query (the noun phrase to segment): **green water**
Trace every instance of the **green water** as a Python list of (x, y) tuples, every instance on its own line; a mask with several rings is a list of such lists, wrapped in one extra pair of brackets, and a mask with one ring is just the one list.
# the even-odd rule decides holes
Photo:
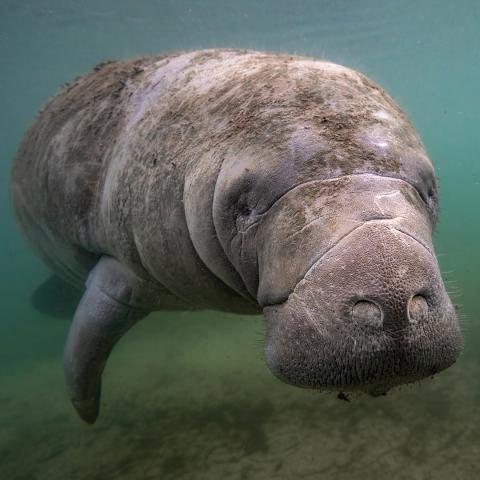
[[(268, 479), (272, 478), (475, 479), (480, 472), (480, 310), (479, 250), (480, 150), (478, 139), (480, 100), (480, 4), (476, 1), (407, 0), (347, 1), (250, 1), (0, 0), (0, 253), (1, 257), (0, 372), (0, 479)], [(332, 397), (283, 385), (270, 374), (262, 359), (263, 319), (208, 312), (199, 313), (153, 314), (133, 329), (117, 346), (106, 369), (101, 417), (94, 427), (81, 423), (67, 400), (61, 365), (61, 354), (71, 315), (71, 298), (55, 298), (48, 291), (32, 305), (31, 294), (49, 276), (45, 267), (35, 258), (18, 231), (9, 210), (8, 175), (15, 149), (37, 110), (63, 84), (105, 58), (124, 58), (147, 53), (226, 46), (306, 54), (329, 59), (361, 70), (384, 86), (408, 112), (434, 161), (440, 181), (441, 219), (434, 242), (454, 302), (460, 305), (461, 321), (466, 343), (465, 352), (456, 365), (432, 381), (401, 389), (379, 399), (359, 398), (347, 404)], [(41, 314), (41, 303), (56, 305), (56, 315)]]

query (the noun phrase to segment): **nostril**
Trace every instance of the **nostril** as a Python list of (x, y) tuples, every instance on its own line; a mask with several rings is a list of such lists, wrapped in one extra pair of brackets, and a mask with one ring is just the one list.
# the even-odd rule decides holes
[(361, 300), (356, 303), (353, 307), (352, 312), (352, 316), (355, 321), (368, 324), (375, 326), (381, 326), (382, 322), (382, 313), (379, 307), (375, 303), (365, 300)]
[(410, 301), (408, 307), (408, 314), (410, 322), (414, 324), (419, 322), (427, 315), (428, 311), (428, 304), (424, 296), (420, 295), (415, 295)]

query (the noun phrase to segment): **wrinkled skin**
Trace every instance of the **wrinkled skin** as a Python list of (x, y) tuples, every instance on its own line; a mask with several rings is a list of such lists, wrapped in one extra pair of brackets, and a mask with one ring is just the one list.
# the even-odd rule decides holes
[[(265, 358), (272, 372), (286, 382), (304, 387), (381, 393), (393, 386), (427, 377), (453, 364), (462, 349), (456, 316), (442, 281), (430, 238), (437, 218), (438, 200), (434, 169), (416, 133), (403, 112), (383, 90), (358, 72), (330, 63), (307, 58), (234, 50), (210, 50), (103, 64), (62, 91), (49, 102), (27, 134), (15, 161), (12, 178), (13, 203), (18, 219), (37, 253), (64, 279), (81, 286), (96, 264), (88, 285), (135, 309), (135, 320), (153, 310), (205, 308), (247, 313), (264, 313), (266, 321)], [(87, 354), (82, 351), (96, 325), (94, 314), (86, 323), (78, 313), (66, 345), (66, 371), (73, 401), (84, 420), (94, 421), (98, 413), (99, 381), (109, 351), (131, 323), (117, 330), (102, 330), (106, 348), (101, 359), (97, 347)], [(82, 300), (79, 310), (101, 301), (93, 293)]]

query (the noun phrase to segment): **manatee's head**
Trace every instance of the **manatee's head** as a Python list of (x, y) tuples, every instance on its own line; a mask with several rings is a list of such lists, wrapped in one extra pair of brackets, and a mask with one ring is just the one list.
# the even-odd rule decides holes
[[(446, 292), (432, 244), (432, 236), (437, 214), (437, 186), (433, 168), (413, 128), (399, 108), (381, 89), (351, 70), (328, 66), (319, 68), (309, 78), (323, 81), (299, 82), (282, 95), (309, 99), (302, 109), (274, 112), (278, 133), (267, 130), (261, 144), (268, 142), (271, 150), (239, 145), (237, 152), (225, 161), (217, 183), (214, 211), (214, 220), (223, 247), (250, 294), (262, 308), (266, 320), (265, 357), (270, 370), (282, 380), (297, 386), (329, 390), (358, 391), (380, 394), (397, 385), (412, 382), (431, 376), (453, 364), (460, 353), (462, 342), (455, 310)], [(281, 124), (282, 118), (287, 122), (296, 122), (292, 128)]]
[[(461, 340), (455, 311), (445, 289), (429, 235), (429, 221), (420, 211), (422, 201), (413, 188), (401, 181), (367, 175), (340, 181), (332, 180), (326, 183), (337, 186), (337, 194), (324, 192), (325, 185), (310, 184), (291, 193), (293, 198), (281, 200), (288, 204), (278, 219), (298, 242), (297, 248), (306, 254), (295, 253), (292, 241), (276, 241), (261, 260), (265, 277), (259, 289), (266, 321), (265, 356), (268, 365), (274, 374), (286, 382), (304, 387), (346, 391), (361, 390), (375, 395), (384, 392), (396, 385), (411, 382), (433, 375), (454, 363), (460, 351)], [(281, 297), (271, 296), (278, 289), (273, 285), (283, 271), (286, 276), (296, 268), (275, 265), (276, 248), (290, 251), (290, 262), (305, 261), (301, 274), (295, 271), (295, 284), (284, 290)], [(317, 191), (319, 200), (314, 205), (323, 204), (313, 216), (298, 229), (294, 218), (302, 215), (295, 207), (303, 193), (311, 189)], [(324, 194), (337, 206), (325, 207)], [(308, 215), (312, 215), (314, 207), (310, 204)]]
[(394, 386), (431, 376), (453, 364), (460, 352), (461, 340), (456, 314), (443, 283), (431, 240), (432, 221), (424, 202), (416, 189), (402, 180), (369, 174), (362, 174), (321, 181), (311, 181), (291, 189), (268, 210), (255, 232), (258, 273), (257, 300), (262, 307), (266, 321), (265, 356), (268, 366), (277, 377), (293, 385), (329, 390), (353, 391), (358, 390), (374, 394), (382, 393)]

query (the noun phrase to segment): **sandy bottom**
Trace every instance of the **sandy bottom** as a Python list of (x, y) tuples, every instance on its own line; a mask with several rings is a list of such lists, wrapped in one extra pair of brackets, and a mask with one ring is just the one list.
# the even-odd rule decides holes
[[(102, 411), (95, 427), (83, 424), (76, 416), (66, 397), (60, 358), (62, 343), (53, 341), (50, 357), (32, 354), (26, 361), (2, 372), (1, 383), (0, 478), (12, 480), (41, 479), (243, 479), (300, 478), (439, 479), (476, 478), (480, 467), (480, 384), (477, 365), (466, 359), (432, 381), (413, 387), (405, 387), (382, 398), (358, 397), (347, 403), (332, 396), (283, 385), (271, 375), (262, 361), (262, 320), (258, 317), (246, 318), (207, 312), (199, 314), (152, 315), (126, 336), (114, 352), (105, 372)], [(45, 317), (46, 328), (61, 320)]]

